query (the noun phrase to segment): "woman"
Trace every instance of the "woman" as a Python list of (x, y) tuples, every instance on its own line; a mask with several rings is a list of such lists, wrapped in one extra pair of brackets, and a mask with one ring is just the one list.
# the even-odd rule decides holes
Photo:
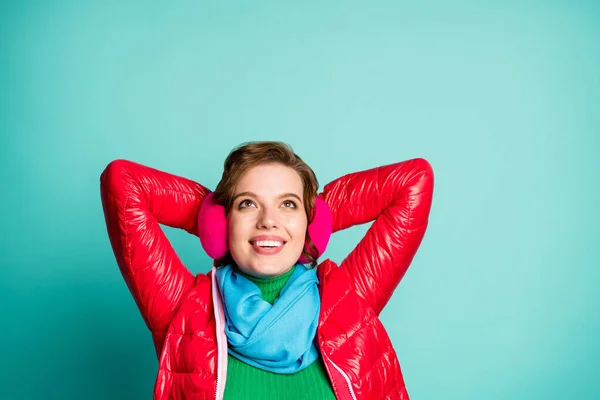
[[(278, 142), (254, 142), (235, 149), (226, 159), (223, 176), (214, 193), (193, 181), (124, 160), (112, 161), (101, 175), (101, 196), (111, 245), (124, 278), (153, 337), (159, 363), (154, 399), (278, 399), (408, 399), (397, 356), (378, 316), (408, 268), (425, 234), (433, 191), (433, 173), (427, 160), (415, 159), (346, 175), (327, 184), (317, 197), (318, 184), (313, 172), (288, 146)], [(180, 228), (201, 237), (204, 248), (216, 260), (211, 273), (193, 276), (178, 258), (158, 224)], [(328, 259), (313, 268), (328, 241), (327, 220), (333, 232), (374, 220), (367, 234), (339, 267)]]

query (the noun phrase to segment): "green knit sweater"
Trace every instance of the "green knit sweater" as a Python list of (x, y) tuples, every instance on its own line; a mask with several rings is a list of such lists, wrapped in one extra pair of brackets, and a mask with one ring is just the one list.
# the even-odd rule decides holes
[[(249, 399), (265, 400), (276, 399), (294, 400), (299, 399), (324, 400), (335, 399), (333, 391), (323, 363), (320, 357), (308, 367), (303, 370), (293, 374), (277, 374), (259, 369), (228, 355), (227, 377), (224, 398), (226, 400)], [(279, 277), (268, 279), (262, 279), (243, 274), (254, 283), (260, 288), (262, 299), (273, 304), (279, 295), (281, 290), (293, 272), (294, 268)]]

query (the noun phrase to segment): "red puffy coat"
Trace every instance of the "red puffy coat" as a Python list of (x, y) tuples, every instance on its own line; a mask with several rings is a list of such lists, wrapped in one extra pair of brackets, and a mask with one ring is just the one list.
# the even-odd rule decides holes
[[(416, 253), (426, 229), (433, 191), (433, 174), (430, 164), (425, 159), (415, 159), (346, 175), (326, 185), (319, 195), (331, 207), (334, 232), (359, 224), (374, 221), (365, 236), (339, 267), (327, 258), (318, 267), (321, 308), (317, 333), (318, 346), (337, 399), (408, 399), (399, 363), (391, 342), (378, 316), (402, 278)], [(196, 182), (125, 160), (115, 160), (108, 165), (101, 176), (101, 197), (110, 241), (121, 272), (152, 335), (159, 363), (154, 392), (154, 399), (221, 399), (225, 387), (227, 356), (227, 343), (223, 327), (223, 310), (213, 272), (193, 276), (180, 260), (158, 224), (184, 229), (191, 234), (197, 235), (197, 213), (204, 197), (210, 191)]]

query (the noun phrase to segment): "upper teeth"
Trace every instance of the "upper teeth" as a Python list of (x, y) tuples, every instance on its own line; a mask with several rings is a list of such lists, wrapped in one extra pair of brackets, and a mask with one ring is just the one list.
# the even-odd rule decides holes
[(255, 241), (254, 244), (258, 246), (264, 246), (277, 247), (283, 245), (283, 243), (284, 242), (267, 240), (268, 241)]

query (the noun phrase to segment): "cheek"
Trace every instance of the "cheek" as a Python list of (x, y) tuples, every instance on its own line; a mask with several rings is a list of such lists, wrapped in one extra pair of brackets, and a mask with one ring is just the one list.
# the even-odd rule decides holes
[(229, 217), (227, 220), (227, 246), (228, 250), (234, 261), (238, 264), (243, 264), (246, 256), (246, 250), (244, 247), (244, 241), (246, 236), (244, 234), (244, 224), (243, 219), (236, 217)]
[(244, 221), (237, 217), (233, 216), (227, 219), (227, 230), (228, 242), (235, 245), (237, 239), (243, 235), (244, 229)]
[(288, 222), (289, 231), (294, 233), (292, 234), (297, 237), (302, 237), (302, 238), (306, 235), (307, 227), (307, 221), (305, 217), (298, 216), (298, 217), (291, 218)]
[(240, 243), (244, 243), (255, 230), (256, 222), (256, 216), (249, 213), (245, 214), (233, 213), (227, 218), (227, 232), (228, 240), (230, 245), (240, 245)]

